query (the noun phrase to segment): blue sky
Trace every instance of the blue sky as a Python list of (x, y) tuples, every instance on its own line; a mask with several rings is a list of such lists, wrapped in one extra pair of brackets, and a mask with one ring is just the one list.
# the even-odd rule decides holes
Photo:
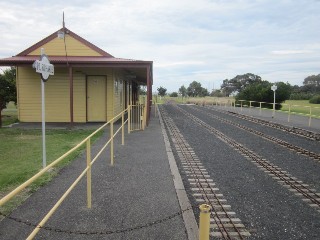
[(254, 73), (271, 82), (281, 81), (288, 82), (293, 85), (301, 85), (305, 77), (320, 73), (320, 0), (314, 0), (196, 0), (163, 0), (159, 1), (145, 0), (106, 0), (98, 1), (68, 0), (27, 1), (29, 2), (15, 0), (7, 1), (0, 0), (0, 8), (2, 12), (0, 19), (1, 36), (0, 41), (0, 58), (13, 56), (57, 30), (61, 28), (62, 12), (65, 12), (66, 27), (116, 57), (154, 61), (154, 89), (160, 86), (166, 87), (169, 92), (177, 91), (179, 87), (183, 85), (187, 86), (194, 80), (200, 82), (204, 88), (219, 88), (223, 80), (232, 78), (239, 74)]

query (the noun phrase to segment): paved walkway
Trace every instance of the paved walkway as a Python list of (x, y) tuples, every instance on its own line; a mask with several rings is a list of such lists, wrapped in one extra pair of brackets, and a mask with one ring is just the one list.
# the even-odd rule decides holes
[[(108, 149), (97, 161), (92, 168), (92, 209), (86, 209), (86, 179), (84, 178), (63, 203), (46, 224), (51, 230), (41, 229), (35, 239), (172, 239), (188, 239), (187, 232), (182, 216), (178, 214), (181, 210), (177, 195), (177, 188), (176, 181), (179, 176), (173, 176), (177, 172), (171, 172), (168, 159), (170, 151), (165, 143), (159, 119), (153, 117), (145, 131), (138, 131), (130, 134), (126, 134), (124, 147), (120, 143), (120, 135), (115, 141), (115, 165), (110, 167), (110, 154)], [(68, 166), (61, 170), (57, 177), (44, 187), (40, 189), (27, 199), (24, 204), (14, 211), (11, 216), (35, 224), (39, 222), (57, 201), (85, 167), (85, 152), (78, 159)], [(0, 224), (0, 239), (25, 239), (32, 231), (34, 227), (5, 218)], [(106, 132), (103, 137), (96, 142), (93, 147), (93, 153), (98, 151), (108, 138)], [(73, 233), (77, 231), (95, 233), (86, 235)], [(120, 229), (119, 233), (106, 234), (107, 230), (112, 232)], [(136, 226), (147, 226), (140, 228), (133, 230)], [(187, 204), (182, 202), (183, 207)], [(59, 232), (61, 230), (69, 233)]]

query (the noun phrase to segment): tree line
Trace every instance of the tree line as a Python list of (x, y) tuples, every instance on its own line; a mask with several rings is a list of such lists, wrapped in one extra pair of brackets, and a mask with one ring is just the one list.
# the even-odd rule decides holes
[[(221, 85), (220, 89), (214, 89), (210, 92), (205, 88), (202, 87), (200, 82), (194, 81), (186, 88), (183, 84), (179, 89), (178, 92), (173, 92), (168, 96), (176, 97), (179, 95), (183, 97), (204, 97), (206, 96), (223, 97), (235, 96), (236, 100), (244, 100), (262, 102), (273, 102), (273, 92), (271, 89), (272, 84), (277, 86), (276, 95), (276, 102), (279, 103), (283, 102), (288, 99), (293, 100), (308, 100), (312, 103), (320, 103), (320, 74), (306, 77), (303, 82), (302, 86), (293, 85), (293, 86), (288, 83), (282, 82), (271, 83), (266, 80), (264, 80), (259, 76), (252, 73), (247, 73), (242, 75), (238, 75), (231, 79), (225, 79)], [(167, 89), (163, 87), (159, 87), (158, 92), (160, 96), (165, 96)]]
[(1, 112), (6, 106), (10, 101), (12, 101), (16, 103), (17, 98), (16, 97), (16, 72), (15, 68), (11, 68), (3, 71), (3, 73), (0, 73), (0, 128), (2, 125), (2, 119)]

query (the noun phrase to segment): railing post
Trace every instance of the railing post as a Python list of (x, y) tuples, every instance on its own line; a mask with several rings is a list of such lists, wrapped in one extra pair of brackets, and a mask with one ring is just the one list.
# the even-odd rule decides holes
[(260, 115), (261, 117), (262, 109), (262, 102), (259, 102), (260, 106), (259, 116)]
[(92, 195), (92, 190), (91, 185), (92, 187), (91, 180), (91, 142), (89, 137), (86, 143), (86, 144), (87, 166), (88, 170), (87, 171), (87, 207), (90, 208), (91, 208), (92, 204), (91, 205)]
[(252, 104), (251, 106), (252, 101), (249, 101), (249, 114), (251, 114), (251, 108)]
[(148, 115), (147, 117), (149, 109), (148, 108), (147, 100), (146, 98), (144, 109), (144, 111), (143, 115), (144, 115), (143, 119), (144, 119), (143, 125), (143, 129), (144, 131), (147, 125), (147, 121)]
[(122, 128), (122, 145), (124, 145), (124, 130), (125, 132), (124, 125), (124, 110), (122, 113), (122, 126), (121, 124)]
[(110, 149), (111, 165), (112, 167), (114, 163), (114, 143), (113, 139), (114, 139), (113, 133), (114, 135), (113, 130), (113, 120), (111, 120), (110, 127), (110, 138), (111, 142)]
[[(275, 101), (273, 104), (273, 107), (272, 118), (276, 117), (275, 116)], [(275, 91), (274, 90), (274, 92), (275, 92)]]
[(288, 117), (288, 122), (290, 122), (291, 109), (291, 105), (289, 104)]
[(128, 134), (130, 134), (131, 122), (131, 105), (129, 105), (128, 108)]
[(242, 109), (243, 101), (240, 101), (241, 105), (241, 111), (242, 113)]
[(199, 240), (209, 240), (210, 226), (210, 216), (211, 206), (207, 204), (203, 204), (199, 206), (200, 212), (199, 229)]
[(309, 128), (311, 125), (312, 113), (312, 109), (310, 105), (309, 109), (310, 107), (309, 118)]

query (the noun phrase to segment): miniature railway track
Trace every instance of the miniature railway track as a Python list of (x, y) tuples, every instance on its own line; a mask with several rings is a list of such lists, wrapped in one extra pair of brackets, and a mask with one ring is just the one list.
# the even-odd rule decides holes
[(268, 161), (249, 149), (224, 134), (183, 109), (177, 106), (174, 106), (176, 110), (180, 111), (183, 114), (191, 119), (195, 123), (203, 128), (207, 130), (221, 140), (233, 148), (257, 166), (261, 170), (265, 172), (279, 183), (284, 186), (290, 191), (296, 195), (302, 197), (302, 200), (308, 204), (313, 207), (320, 213), (320, 193), (317, 193), (315, 189), (310, 189), (307, 184), (305, 184), (301, 181), (291, 175), (286, 171)]
[(266, 126), (280, 130), (305, 138), (316, 141), (320, 141), (320, 134), (315, 132), (300, 128), (287, 126), (280, 124), (261, 119), (238, 113), (226, 110), (219, 109), (211, 107), (206, 107), (206, 108), (219, 112), (248, 121), (265, 126)]
[(211, 217), (210, 222), (211, 222), (210, 226), (213, 231), (209, 235), (223, 239), (244, 239), (251, 234), (246, 230), (244, 225), (241, 223), (240, 219), (235, 217), (235, 212), (231, 212), (231, 205), (226, 205), (226, 201), (221, 193), (218, 193), (219, 189), (215, 187), (215, 184), (204, 167), (202, 166), (201, 162), (194, 152), (192, 148), (184, 138), (175, 124), (163, 108), (160, 108), (162, 117), (165, 123), (185, 172), (189, 178), (188, 180), (195, 198), (197, 202), (209, 204), (212, 208)]
[(251, 133), (255, 135), (263, 138), (281, 146), (297, 153), (311, 158), (320, 163), (320, 154), (313, 152), (295, 145), (289, 143), (283, 140), (277, 138), (258, 131), (234, 122), (217, 116), (213, 114), (204, 111), (198, 108), (194, 107), (191, 108), (198, 111), (199, 111), (203, 113), (212, 118), (236, 127), (240, 129), (242, 129)]

